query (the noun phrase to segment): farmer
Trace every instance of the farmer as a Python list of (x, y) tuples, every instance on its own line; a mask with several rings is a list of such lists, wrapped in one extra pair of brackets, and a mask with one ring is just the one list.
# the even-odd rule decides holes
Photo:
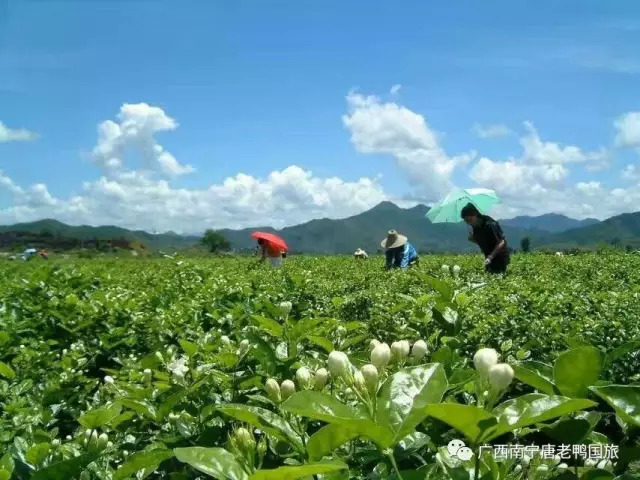
[(465, 223), (472, 227), (472, 231), (469, 235), (468, 239), (479, 246), (485, 257), (484, 265), (487, 272), (495, 274), (499, 273), (506, 274), (507, 267), (510, 262), (510, 256), (505, 236), (498, 222), (490, 217), (482, 214), (479, 211), (472, 203), (468, 203), (461, 211), (461, 216)]
[(264, 262), (268, 258), (273, 267), (280, 268), (282, 265), (283, 249), (277, 247), (270, 242), (261, 238), (257, 240), (261, 253), (261, 257), (260, 262)]
[(409, 243), (407, 237), (399, 234), (394, 230), (390, 230), (388, 233), (386, 238), (381, 242), (381, 246), (385, 249), (386, 264), (385, 269), (399, 268), (404, 269), (410, 266), (417, 264), (419, 260), (417, 252), (413, 245)]
[(354, 253), (354, 258), (363, 260), (368, 258), (367, 252), (360, 248), (358, 248)]

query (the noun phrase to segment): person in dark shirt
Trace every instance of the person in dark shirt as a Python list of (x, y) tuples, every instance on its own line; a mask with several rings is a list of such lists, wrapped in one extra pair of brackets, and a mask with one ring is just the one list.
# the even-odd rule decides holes
[(510, 262), (510, 257), (506, 239), (502, 230), (498, 222), (489, 216), (481, 214), (473, 204), (469, 203), (461, 210), (461, 216), (465, 223), (472, 227), (472, 231), (469, 235), (469, 240), (478, 245), (485, 256), (485, 268), (488, 273), (505, 273)]

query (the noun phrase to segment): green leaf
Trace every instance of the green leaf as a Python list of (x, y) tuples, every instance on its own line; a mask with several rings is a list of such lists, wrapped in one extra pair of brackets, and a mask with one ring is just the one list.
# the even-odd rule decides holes
[(510, 351), (513, 345), (513, 341), (511, 339), (507, 339), (501, 343), (500, 348), (501, 352), (505, 353), (506, 352)]
[(474, 379), (476, 375), (476, 370), (469, 368), (461, 368), (453, 371), (449, 377), (448, 382), (448, 388), (451, 389), (458, 386), (463, 385)]
[(325, 337), (310, 335), (305, 336), (308, 340), (324, 349), (327, 353), (331, 353), (335, 349), (333, 343)]
[(197, 344), (190, 342), (189, 341), (180, 339), (178, 342), (180, 345), (183, 351), (189, 356), (193, 356), (197, 353), (199, 348)]
[(0, 457), (0, 469), (4, 470), (10, 473), (10, 475), (13, 471), (15, 467), (15, 463), (13, 458), (10, 453), (6, 453), (1, 459)]
[(28, 462), (32, 465), (36, 467), (45, 461), (48, 456), (51, 449), (51, 444), (44, 442), (46, 443), (40, 443), (33, 446), (26, 451), (25, 457)]
[(599, 378), (602, 367), (602, 360), (600, 351), (596, 348), (591, 346), (583, 346), (568, 351), (560, 355), (556, 361), (554, 368), (554, 382), (562, 394), (569, 397), (578, 398), (585, 398), (588, 394), (588, 387), (594, 385)]
[(435, 362), (440, 363), (446, 366), (450, 365), (453, 357), (453, 353), (452, 349), (448, 345), (444, 345), (431, 356), (431, 359)]
[(223, 448), (189, 447), (191, 448), (180, 448), (174, 449), (174, 454), (179, 461), (187, 464), (199, 471), (209, 475), (219, 480), (248, 480), (248, 476), (232, 454)]
[(551, 396), (533, 393), (506, 401), (494, 409), (492, 413), (498, 420), (498, 424), (490, 429), (483, 435), (482, 440), (488, 442), (506, 433), (528, 426), (544, 422), (595, 406), (595, 402), (584, 399), (574, 399), (558, 396)]
[(30, 480), (49, 480), (72, 479), (79, 478), (81, 473), (87, 466), (98, 458), (99, 454), (93, 453), (89, 453), (50, 465), (36, 472), (31, 476)]
[(626, 423), (640, 427), (640, 385), (608, 385), (610, 386), (592, 387), (589, 389), (615, 409), (616, 414)]
[(305, 318), (294, 325), (288, 333), (289, 337), (292, 341), (296, 341), (306, 334), (312, 332), (314, 328), (326, 320), (323, 318)]
[(544, 433), (560, 444), (571, 445), (580, 444), (585, 440), (602, 417), (600, 413), (593, 411), (588, 412), (583, 412), (575, 417), (571, 418), (562, 419), (549, 426), (542, 429)]
[(239, 421), (248, 423), (276, 437), (281, 440), (291, 443), (298, 451), (303, 452), (304, 448), (302, 440), (287, 421), (278, 415), (266, 409), (260, 407), (238, 404), (227, 404), (216, 409), (216, 410)]
[(114, 428), (116, 428), (121, 424), (135, 417), (135, 412), (129, 411), (128, 411), (119, 415), (112, 420), (111, 419), (110, 426)]
[(378, 395), (378, 424), (395, 433), (394, 441), (397, 442), (414, 431), (416, 426), (426, 417), (425, 409), (427, 405), (439, 403), (448, 387), (445, 371), (442, 365), (436, 363), (403, 369), (395, 373), (384, 382)]
[(88, 429), (95, 429), (104, 426), (116, 418), (120, 414), (122, 407), (118, 402), (108, 407), (99, 408), (85, 413), (77, 421), (84, 427)]
[(597, 405), (596, 403), (585, 399), (570, 399), (565, 397), (551, 396), (540, 394), (529, 394), (505, 402), (495, 408), (491, 414), (482, 409), (470, 405), (446, 404), (430, 405), (426, 408), (428, 415), (444, 422), (465, 435), (473, 443), (482, 442), (488, 442), (509, 432), (531, 425), (544, 422)]
[(162, 462), (174, 456), (172, 450), (159, 449), (143, 452), (138, 452), (133, 455), (114, 473), (113, 480), (123, 480), (130, 476), (134, 475), (139, 471), (145, 469), (155, 470)]
[(614, 361), (622, 357), (628, 353), (640, 349), (640, 339), (636, 339), (626, 343), (620, 346), (609, 352), (605, 356), (605, 360), (604, 364), (605, 368), (606, 368)]
[(152, 421), (156, 421), (157, 415), (155, 408), (151, 405), (146, 402), (142, 401), (132, 400), (124, 398), (118, 398), (117, 402), (121, 404), (125, 407), (130, 409), (142, 415)]
[(10, 338), (7, 332), (5, 331), (0, 331), (0, 346), (4, 345), (9, 342)]
[(433, 317), (447, 334), (455, 335), (459, 332), (461, 324), (460, 319), (457, 312), (448, 306), (439, 307), (437, 306), (432, 309)]
[(16, 375), (13, 369), (7, 364), (3, 362), (0, 362), (0, 375), (1, 375), (9, 379), (14, 379)]
[(263, 331), (273, 336), (278, 338), (282, 338), (284, 334), (284, 330), (282, 325), (281, 325), (275, 320), (265, 317), (257, 315), (252, 315), (252, 319), (261, 329)]
[(342, 342), (341, 341), (340, 348), (342, 350), (347, 350), (348, 347), (359, 344), (370, 337), (370, 335), (366, 334), (360, 334), (362, 335), (358, 335), (348, 338)]
[(358, 431), (352, 430), (340, 424), (337, 423), (324, 426), (310, 437), (307, 444), (307, 451), (311, 460), (319, 460), (333, 452), (337, 448), (358, 436)]
[(581, 477), (581, 480), (614, 480), (614, 474), (606, 470), (600, 469), (594, 469), (584, 473)]
[(0, 469), (0, 480), (10, 480), (12, 474), (6, 470)]
[(454, 292), (453, 287), (446, 282), (431, 276), (419, 273), (416, 274), (434, 290), (438, 292), (440, 296), (443, 301), (450, 301), (453, 297)]
[(428, 446), (432, 439), (427, 435), (423, 433), (419, 432), (415, 432), (405, 437), (397, 444), (396, 448), (400, 450), (408, 451), (417, 450), (425, 446)]
[(517, 379), (545, 394), (552, 395), (555, 393), (554, 389), (554, 385), (550, 379), (552, 374), (552, 367), (535, 361), (525, 361), (517, 364), (513, 364), (514, 374)]
[(282, 404), (281, 409), (294, 414), (334, 424), (338, 424), (355, 431), (361, 436), (369, 438), (382, 447), (387, 447), (393, 443), (393, 432), (377, 425), (369, 419), (363, 417), (351, 407), (342, 403), (333, 396), (319, 392), (311, 391), (303, 391), (294, 394)]
[(252, 356), (254, 358), (260, 363), (267, 374), (272, 375), (275, 373), (278, 361), (275, 353), (271, 346), (258, 336), (250, 332), (246, 334), (246, 338), (251, 342), (252, 347), (248, 355)]
[(260, 470), (249, 477), (249, 480), (293, 480), (307, 478), (314, 475), (331, 473), (343, 470), (348, 470), (348, 466), (341, 462), (331, 461), (305, 464), (298, 466), (285, 466), (270, 470)]
[(486, 430), (486, 426), (494, 425), (497, 421), (497, 419), (484, 410), (471, 405), (465, 405), (454, 403), (441, 403), (443, 404), (428, 405), (425, 410), (426, 414), (447, 424), (461, 433), (472, 443), (479, 441), (484, 430)]

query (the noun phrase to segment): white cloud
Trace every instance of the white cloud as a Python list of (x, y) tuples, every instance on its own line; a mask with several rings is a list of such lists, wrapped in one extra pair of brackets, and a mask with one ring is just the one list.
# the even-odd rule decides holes
[(608, 154), (607, 150), (603, 148), (595, 152), (584, 152), (579, 147), (570, 145), (564, 146), (554, 142), (542, 141), (537, 131), (531, 122), (525, 122), (526, 135), (520, 138), (520, 142), (523, 148), (523, 153), (522, 160), (527, 163), (542, 165), (555, 165), (578, 163), (583, 163), (587, 164), (593, 168), (599, 169), (607, 166)]
[(390, 94), (393, 96), (397, 96), (400, 91), (402, 87), (400, 84), (395, 84), (391, 87), (390, 92)]
[(635, 181), (640, 182), (640, 169), (634, 164), (628, 164), (623, 171), (621, 175), (624, 180), (631, 181)]
[(374, 180), (363, 178), (353, 182), (347, 182), (338, 178), (319, 178), (297, 166), (291, 166), (281, 171), (274, 171), (264, 180), (240, 173), (205, 189), (197, 190), (173, 187), (165, 180), (152, 178), (139, 172), (131, 172), (112, 178), (104, 176), (93, 182), (84, 182), (82, 194), (66, 199), (59, 199), (51, 196), (44, 185), (35, 185), (27, 189), (20, 188), (9, 178), (0, 174), (0, 186), (13, 194), (13, 206), (0, 211), (0, 223), (22, 222), (51, 217), (74, 224), (115, 224), (130, 228), (164, 231), (199, 232), (207, 228), (237, 228), (263, 225), (284, 226), (298, 223), (317, 217), (342, 217), (361, 212), (386, 199), (382, 187)]
[(506, 126), (501, 124), (497, 124), (489, 125), (484, 126), (480, 124), (476, 124), (471, 128), (472, 132), (477, 136), (482, 139), (494, 138), (506, 136), (511, 135), (513, 132)]
[(551, 187), (560, 187), (564, 179), (569, 175), (569, 171), (562, 165), (527, 165), (514, 160), (502, 162), (497, 162), (482, 157), (470, 172), (471, 177), (479, 184), (496, 190), (504, 194), (519, 195), (526, 191), (534, 190), (542, 192)]
[(614, 124), (617, 131), (617, 134), (615, 140), (616, 145), (622, 147), (640, 147), (640, 112), (628, 112), (617, 119)]
[[(587, 170), (594, 170), (608, 166), (609, 152), (604, 149), (594, 152), (586, 152), (577, 146), (561, 144), (542, 140), (532, 124), (525, 123), (526, 134), (520, 139), (522, 150), (520, 156), (503, 161), (496, 161), (482, 157), (469, 171), (470, 178), (482, 186), (495, 189), (503, 200), (503, 204), (496, 208), (496, 215), (509, 216), (524, 214), (535, 215), (551, 212), (556, 212), (579, 218), (590, 216), (604, 218), (624, 212), (637, 210), (636, 202), (640, 199), (640, 189), (638, 185), (633, 185), (626, 189), (607, 189), (600, 183), (594, 181), (571, 183), (571, 168), (581, 167)], [(629, 175), (635, 170), (628, 167), (624, 174)]]
[[(191, 172), (193, 167), (182, 164), (156, 141), (154, 133), (176, 130), (179, 124), (160, 108), (141, 103), (123, 105), (115, 121), (108, 120), (99, 124), (97, 142), (92, 152), (92, 161), (104, 172), (96, 181), (84, 181), (80, 194), (65, 198), (54, 198), (43, 183), (24, 188), (0, 171), (0, 187), (12, 195), (13, 205), (0, 211), (0, 223), (31, 221), (42, 218), (54, 218), (73, 224), (114, 224), (130, 228), (162, 231), (169, 230), (189, 233), (200, 232), (207, 228), (237, 228), (265, 225), (281, 227), (320, 217), (344, 217), (370, 208), (387, 197), (377, 179), (361, 178), (356, 181), (346, 181), (336, 177), (320, 178), (298, 166), (292, 165), (280, 171), (273, 171), (264, 179), (241, 173), (203, 189), (178, 188), (172, 184), (174, 176)], [(130, 161), (128, 152), (137, 153), (141, 161), (140, 168), (125, 165), (125, 157)]]
[(351, 134), (351, 141), (357, 150), (363, 153), (380, 153), (394, 156), (400, 169), (405, 173), (411, 185), (428, 200), (436, 200), (451, 187), (451, 176), (456, 167), (467, 164), (473, 159), (474, 153), (450, 157), (440, 146), (436, 135), (426, 122), (423, 116), (393, 102), (384, 103), (374, 96), (366, 96), (351, 91), (347, 97), (348, 114), (343, 116), (343, 123)]
[(1, 122), (0, 123), (0, 143), (7, 142), (15, 142), (32, 141), (37, 139), (38, 135), (31, 131), (24, 129), (11, 129)]
[(125, 168), (125, 156), (127, 151), (137, 151), (140, 155), (143, 170), (153, 172), (161, 173), (172, 177), (187, 174), (196, 170), (190, 165), (182, 165), (156, 141), (154, 134), (158, 132), (175, 130), (179, 124), (161, 109), (144, 103), (137, 104), (123, 104), (117, 117), (118, 122), (108, 120), (101, 123), (98, 127), (98, 142), (92, 152), (92, 158), (95, 164), (104, 170), (108, 177), (122, 172)]
[[(98, 127), (98, 139), (90, 157), (103, 173), (98, 179), (84, 182), (79, 193), (66, 198), (54, 197), (43, 183), (22, 187), (0, 171), (0, 187), (13, 197), (13, 205), (0, 210), (0, 224), (51, 217), (70, 223), (109, 224), (159, 231), (200, 232), (207, 228), (236, 228), (265, 225), (281, 227), (321, 217), (339, 218), (358, 213), (388, 198), (377, 177), (348, 181), (334, 177), (321, 179), (302, 167), (293, 165), (260, 178), (241, 173), (202, 189), (180, 188), (173, 183), (176, 176), (194, 171), (192, 166), (181, 162), (156, 141), (156, 133), (175, 131), (179, 124), (160, 108), (141, 103), (123, 105), (115, 120), (103, 121)], [(460, 170), (480, 186), (496, 189), (504, 203), (495, 210), (497, 216), (557, 212), (576, 217), (594, 216), (600, 218), (635, 210), (640, 200), (640, 173), (635, 165), (628, 165), (621, 174), (629, 183), (626, 188), (611, 188), (594, 181), (571, 182), (572, 169), (599, 168), (607, 163), (608, 151), (587, 152), (577, 146), (542, 140), (531, 123), (525, 123), (526, 133), (519, 139), (523, 150), (518, 156), (497, 160), (483, 157), (473, 164), (475, 152), (452, 157), (441, 146), (438, 136), (422, 115), (394, 102), (383, 102), (379, 98), (352, 92), (347, 95), (347, 113), (341, 118), (357, 151), (392, 156), (412, 187), (403, 198), (406, 204), (439, 200), (454, 185), (453, 174)], [(620, 130), (626, 132), (621, 144), (635, 145), (627, 127), (634, 124), (625, 116), (620, 119)], [(141, 164), (132, 165), (132, 154), (137, 154)]]

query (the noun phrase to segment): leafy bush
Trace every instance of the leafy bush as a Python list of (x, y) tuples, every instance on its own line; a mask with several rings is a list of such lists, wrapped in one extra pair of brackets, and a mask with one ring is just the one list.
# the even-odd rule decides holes
[[(194, 479), (206, 476), (222, 479), (460, 479), (633, 478), (640, 458), (640, 355), (640, 256), (609, 252), (560, 257), (535, 254), (514, 258), (508, 277), (486, 277), (477, 256), (427, 256), (415, 270), (383, 272), (381, 259), (360, 263), (346, 257), (290, 257), (282, 270), (254, 266), (250, 258), (132, 260), (111, 258), (57, 262), (3, 263), (0, 294), (0, 447), (0, 479)], [(572, 452), (567, 459), (532, 455), (517, 459), (496, 459), (482, 446), (513, 444), (570, 444), (586, 450), (606, 444), (619, 446), (619, 458), (595, 463)], [(450, 450), (462, 440), (467, 450)]]

